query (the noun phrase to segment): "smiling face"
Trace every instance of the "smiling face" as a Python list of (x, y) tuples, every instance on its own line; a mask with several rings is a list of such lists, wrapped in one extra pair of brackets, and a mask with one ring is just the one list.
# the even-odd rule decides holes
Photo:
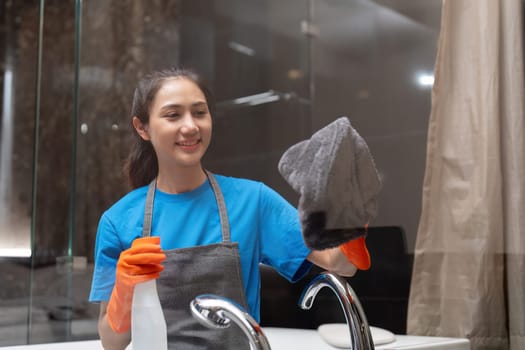
[(149, 113), (149, 124), (143, 125), (137, 117), (133, 117), (133, 124), (141, 137), (145, 140), (151, 141), (157, 156), (159, 167), (159, 173), (163, 169), (173, 169), (190, 168), (201, 169), (201, 160), (211, 141), (212, 125), (211, 117), (206, 98), (204, 94), (198, 86), (191, 80), (181, 77), (165, 80), (158, 91), (151, 105)]

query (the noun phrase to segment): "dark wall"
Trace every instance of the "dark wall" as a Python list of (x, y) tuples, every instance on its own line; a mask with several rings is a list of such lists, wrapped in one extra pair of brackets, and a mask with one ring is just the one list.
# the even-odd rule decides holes
[[(408, 252), (406, 243), (405, 232), (399, 227), (370, 227), (366, 241), (371, 257), (371, 268), (366, 271), (358, 271), (355, 276), (346, 279), (358, 298), (367, 318), (369, 325), (384, 328), (396, 334), (406, 334), (406, 326), (407, 312), (413, 255)], [(299, 308), (298, 303), (303, 291), (309, 282), (323, 270), (315, 266), (304, 278), (292, 285), (272, 269), (262, 265), (261, 270), (262, 282), (261, 323), (264, 326), (315, 329), (325, 323), (346, 323), (342, 308), (335, 294), (327, 287), (320, 290), (310, 310), (303, 310)]]

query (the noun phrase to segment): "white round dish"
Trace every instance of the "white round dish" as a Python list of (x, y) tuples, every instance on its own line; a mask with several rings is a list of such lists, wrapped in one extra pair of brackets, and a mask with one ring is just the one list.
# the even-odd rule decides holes
[[(347, 324), (339, 323), (332, 323), (330, 324), (323, 324), (318, 327), (318, 332), (323, 340), (331, 346), (343, 349), (351, 349), (350, 333)], [(389, 331), (381, 328), (370, 326), (370, 329), (374, 345), (378, 345), (387, 344), (395, 341), (395, 335)]]

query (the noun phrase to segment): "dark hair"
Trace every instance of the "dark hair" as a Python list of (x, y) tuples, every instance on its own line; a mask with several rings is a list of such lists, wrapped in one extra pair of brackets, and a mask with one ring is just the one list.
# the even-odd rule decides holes
[[(196, 84), (203, 93), (206, 99), (211, 116), (214, 116), (214, 99), (211, 92), (204, 83), (203, 79), (194, 71), (186, 68), (171, 68), (166, 70), (156, 71), (151, 73), (140, 80), (136, 88), (134, 93), (131, 111), (131, 121), (136, 115), (144, 126), (149, 123), (151, 105), (158, 91), (163, 85), (165, 81), (176, 78), (181, 78), (189, 80)], [(137, 188), (148, 184), (158, 175), (158, 161), (153, 147), (150, 141), (145, 141), (135, 131), (135, 139), (130, 152), (124, 166), (124, 170), (128, 178), (128, 182), (132, 188)]]

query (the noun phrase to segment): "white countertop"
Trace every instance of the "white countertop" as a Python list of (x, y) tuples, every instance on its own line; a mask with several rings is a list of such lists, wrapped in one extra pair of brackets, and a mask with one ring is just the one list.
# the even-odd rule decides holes
[[(333, 350), (337, 348), (331, 346), (324, 342), (316, 330), (294, 329), (266, 327), (263, 330), (273, 350), (288, 350), (292, 349), (315, 350)], [(414, 350), (418, 349), (439, 350), (470, 350), (470, 343), (467, 339), (459, 338), (450, 338), (400, 335), (396, 335), (396, 341), (387, 344), (376, 346), (376, 350)], [(103, 350), (99, 340), (92, 340), (90, 341), (84, 341), (57, 343), (1, 347), (2, 350), (77, 350)]]
[[(333, 350), (338, 348), (329, 345), (321, 338), (316, 330), (293, 329), (279, 328), (262, 328), (273, 350), (288, 350), (292, 349), (317, 350)], [(431, 337), (396, 335), (396, 340), (392, 343), (376, 346), (376, 350), (418, 349), (447, 350), (470, 350), (470, 343), (467, 339)]]

